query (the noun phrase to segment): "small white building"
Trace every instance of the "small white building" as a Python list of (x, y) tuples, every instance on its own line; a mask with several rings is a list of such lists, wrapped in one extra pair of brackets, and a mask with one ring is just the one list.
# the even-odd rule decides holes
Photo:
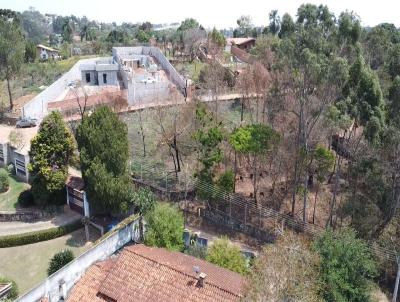
[(59, 59), (60, 58), (59, 53), (59, 51), (50, 47), (40, 44), (38, 45), (37, 46), (37, 50), (38, 58), (41, 60), (55, 59)]
[[(35, 136), (38, 130), (38, 126), (30, 128), (18, 129), (14, 127), (4, 125), (0, 125), (0, 167), (5, 167), (6, 169), (8, 165), (13, 164), (15, 175), (20, 179), (25, 182), (29, 182), (29, 172), (28, 167), (30, 160), (29, 153), (30, 147), (30, 143), (31, 139)], [(10, 134), (14, 131), (17, 135), (18, 139), (16, 139), (16, 142), (10, 142)]]

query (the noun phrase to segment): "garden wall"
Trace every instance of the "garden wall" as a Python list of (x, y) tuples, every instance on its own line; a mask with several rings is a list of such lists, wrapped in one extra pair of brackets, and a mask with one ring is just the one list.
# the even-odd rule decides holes
[(20, 211), (16, 212), (0, 211), (0, 222), (9, 222), (14, 221), (27, 222), (31, 222), (42, 219), (47, 218), (49, 218), (53, 216), (51, 213), (43, 211)]
[(19, 297), (16, 301), (25, 302), (35, 302), (45, 297), (52, 301), (66, 300), (69, 291), (85, 272), (87, 268), (97, 261), (104, 260), (130, 242), (137, 242), (139, 238), (138, 215), (134, 217), (130, 216), (119, 224), (114, 230), (107, 234), (94, 246), (83, 254), (81, 255), (25, 294)]

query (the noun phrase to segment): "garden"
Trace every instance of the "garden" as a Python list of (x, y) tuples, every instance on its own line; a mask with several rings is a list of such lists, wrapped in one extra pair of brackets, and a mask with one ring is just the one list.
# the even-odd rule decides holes
[[(55, 254), (65, 249), (71, 250), (76, 258), (90, 248), (91, 244), (86, 244), (84, 229), (81, 229), (64, 236), (54, 239), (37, 243), (0, 249), (0, 260), (1, 258), (0, 269), (1, 274), (15, 281), (18, 287), (20, 295), (22, 294), (46, 278), (50, 260)], [(91, 230), (90, 235), (94, 237), (89, 239), (93, 242), (97, 239), (98, 233)]]
[(0, 211), (14, 211), (21, 207), (29, 204), (29, 193), (30, 185), (19, 180), (7, 170), (3, 168), (0, 168)]

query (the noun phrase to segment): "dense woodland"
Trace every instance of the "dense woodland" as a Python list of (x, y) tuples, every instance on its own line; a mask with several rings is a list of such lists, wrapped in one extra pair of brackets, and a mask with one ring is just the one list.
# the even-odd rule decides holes
[[(254, 28), (250, 17), (241, 16), (232, 34), (237, 37), (256, 37), (256, 46), (250, 50), (252, 62), (238, 69), (224, 50), (226, 30), (206, 30), (194, 19), (185, 19), (177, 29), (155, 30), (156, 26), (148, 22), (141, 24), (106, 24), (75, 17), (51, 16), (51, 23), (40, 13), (33, 9), (14, 15), (15, 24), (2, 18), (0, 26), (0, 73), (7, 83), (17, 77), (21, 67), (31, 64), (28, 50), (31, 43), (45, 43), (65, 50), (62, 56), (69, 57), (77, 47), (89, 54), (108, 53), (112, 46), (151, 43), (159, 46), (170, 58), (179, 61), (176, 66), (192, 78), (197, 88), (192, 102), (166, 109), (153, 109), (120, 118), (127, 123), (120, 123), (109, 109), (98, 109), (92, 116), (84, 118), (75, 132), (75, 136), (80, 154), (80, 166), (86, 183), (91, 185), (87, 192), (98, 208), (117, 213), (126, 212), (132, 204), (143, 214), (154, 211), (154, 205), (147, 211), (140, 201), (149, 199), (131, 190), (127, 169), (128, 162), (162, 163), (164, 169), (173, 169), (173, 179), (192, 178), (196, 188), (196, 198), (213, 208), (226, 209), (225, 196), (235, 192), (258, 209), (269, 208), (289, 216), (299, 222), (319, 226), (322, 236), (314, 240), (307, 236), (289, 234), (283, 235), (272, 245), (266, 246), (250, 272), (236, 268), (250, 279), (248, 301), (369, 301), (369, 290), (377, 283), (387, 293), (392, 292), (397, 267), (393, 259), (385, 259), (385, 251), (396, 254), (400, 248), (399, 206), (400, 202), (400, 31), (392, 24), (383, 23), (374, 27), (364, 28), (357, 14), (345, 11), (336, 17), (327, 6), (306, 4), (299, 7), (295, 17), (272, 10), (264, 28)], [(55, 179), (61, 184), (75, 144), (69, 139), (63, 152), (61, 176), (47, 175), (40, 165), (51, 166), (55, 163), (44, 162), (32, 168), (43, 182), (39, 188)], [(18, 33), (13, 38), (21, 50), (10, 56), (3, 31)], [(216, 96), (235, 92), (243, 97), (224, 104)], [(44, 134), (34, 141), (32, 153), (41, 156), (41, 139), (47, 140)], [(209, 94), (215, 100), (206, 104), (200, 102), (200, 95)], [(48, 118), (47, 123), (61, 123), (58, 114)], [(379, 246), (383, 253), (371, 253), (370, 246)], [(106, 150), (101, 146), (105, 143), (114, 147)], [(158, 242), (156, 235), (152, 234), (151, 242)], [(46, 153), (42, 160), (52, 158)], [(3, 17), (11, 12), (1, 11)], [(205, 51), (207, 59), (200, 57)]]

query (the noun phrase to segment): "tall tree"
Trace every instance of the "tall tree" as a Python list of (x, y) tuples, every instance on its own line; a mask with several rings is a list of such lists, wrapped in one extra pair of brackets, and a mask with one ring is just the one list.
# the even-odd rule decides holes
[(32, 140), (30, 153), (31, 163), (29, 169), (34, 177), (32, 184), (32, 192), (36, 203), (43, 206), (53, 202), (59, 202), (58, 196), (63, 196), (65, 183), (68, 171), (68, 166), (72, 158), (75, 147), (74, 137), (67, 127), (63, 120), (61, 114), (56, 111), (52, 111), (41, 123), (38, 133)]
[(0, 76), (6, 79), (9, 98), (10, 110), (13, 110), (13, 100), (10, 82), (18, 72), (19, 72), (24, 59), (25, 45), (24, 39), (20, 25), (20, 20), (15, 12), (8, 10), (0, 10)]
[(268, 126), (261, 124), (250, 124), (252, 125), (243, 126), (234, 130), (229, 139), (229, 141), (235, 151), (248, 157), (248, 162), (253, 170), (253, 194), (256, 201), (257, 201), (258, 184), (258, 177), (260, 164), (262, 161), (262, 157), (267, 155), (278, 143), (280, 139), (280, 135), (274, 130)]
[(81, 124), (77, 130), (77, 140), (80, 153), (81, 166), (87, 194), (90, 204), (94, 211), (103, 212), (114, 211), (118, 213), (126, 211), (132, 200), (132, 187), (127, 169), (127, 162), (129, 154), (128, 150), (127, 127), (109, 107), (101, 106), (96, 109), (90, 116), (84, 116)]
[(35, 61), (37, 54), (36, 46), (34, 42), (33, 44), (33, 41), (27, 41), (25, 44), (25, 54), (24, 59), (25, 57), (25, 62), (29, 63), (33, 63)]
[(251, 18), (252, 17), (243, 15), (238, 19), (237, 20), (238, 30), (237, 37), (247, 37), (251, 36), (252, 30), (254, 26), (252, 22)]
[(295, 168), (293, 180), (292, 203), (292, 214), (295, 214), (296, 194), (302, 186), (303, 194), (303, 219), (306, 223), (308, 207), (308, 171), (301, 164), (308, 155), (310, 149), (309, 140), (314, 134), (315, 127), (329, 106), (341, 96), (341, 91), (348, 74), (347, 64), (346, 60), (336, 56), (334, 50), (336, 31), (334, 16), (326, 6), (306, 4), (300, 6), (297, 13), (298, 17), (295, 24), (293, 33), (283, 35), (282, 40), (278, 45), (278, 61), (283, 68), (279, 68), (281, 76), (286, 79), (286, 83), (292, 83), (285, 90), (284, 100), (286, 101), (285, 107), (297, 120), (296, 139), (297, 151), (295, 155)]
[(272, 10), (269, 15), (269, 20), (270, 22), (268, 28), (270, 33), (271, 33), (274, 35), (278, 35), (279, 32), (281, 27), (281, 21), (277, 10)]
[(64, 22), (62, 26), (62, 34), (63, 42), (70, 43), (72, 42), (73, 26), (71, 21), (69, 17), (65, 17), (64, 20)]

